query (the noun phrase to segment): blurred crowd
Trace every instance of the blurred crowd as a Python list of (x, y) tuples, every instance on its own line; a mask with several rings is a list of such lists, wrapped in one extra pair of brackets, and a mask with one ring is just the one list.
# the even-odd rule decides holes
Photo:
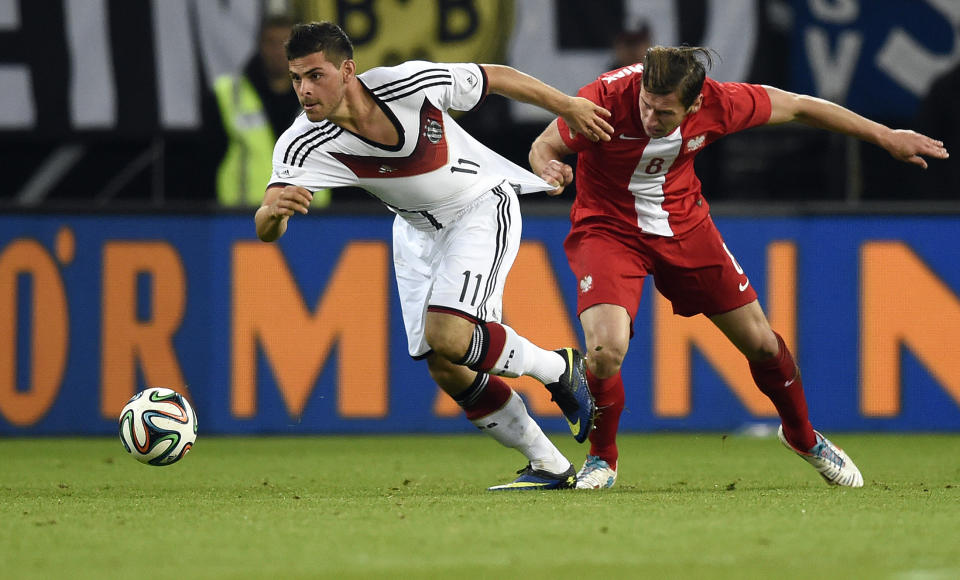
[[(245, 211), (258, 205), (269, 176), (273, 143), (297, 113), (299, 105), (288, 79), (283, 43), (294, 20), (287, 12), (264, 15), (252, 57), (239, 71), (206, 80), (202, 103), (202, 119), (197, 130), (161, 132), (148, 138), (91, 138), (80, 144), (0, 133), (0, 152), (9, 171), (8, 185), (0, 196), (0, 208), (51, 207), (182, 209), (189, 208), (230, 208)], [(832, 134), (810, 130), (792, 124), (734, 135), (715, 144), (698, 157), (697, 165), (707, 197), (716, 202), (790, 202), (831, 201), (857, 205), (864, 202), (918, 200), (953, 201), (960, 190), (960, 153), (923, 171), (907, 165), (883, 162), (884, 151)], [(480, 108), (458, 119), (480, 141), (522, 166), (526, 166), (528, 147), (546, 124), (516, 121), (504, 99), (492, 94)], [(954, 101), (960, 85), (960, 64), (935, 81), (915, 114), (880, 121), (896, 127), (911, 128), (943, 140), (949, 150), (960, 151), (960, 115)], [(621, 22), (608, 36), (609, 70), (639, 62), (653, 39), (652, 21)], [(361, 211), (377, 202), (360, 190), (338, 189), (317, 194), (313, 205), (333, 211)], [(759, 59), (751, 72), (751, 81), (777, 85), (783, 83), (783, 69)], [(784, 30), (766, 27), (759, 40), (772, 51), (788, 51)], [(533, 195), (524, 203), (565, 208), (575, 191), (575, 182), (564, 202)]]

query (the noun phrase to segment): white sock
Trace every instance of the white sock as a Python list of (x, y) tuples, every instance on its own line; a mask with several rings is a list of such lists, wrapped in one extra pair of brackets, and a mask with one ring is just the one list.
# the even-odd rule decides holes
[(527, 458), (533, 468), (553, 473), (563, 473), (572, 465), (547, 437), (539, 426), (529, 415), (522, 399), (516, 392), (512, 392), (508, 401), (501, 409), (483, 417), (472, 420), (473, 424), (491, 436), (504, 446), (518, 450)]
[(544, 384), (556, 383), (567, 367), (564, 357), (555, 352), (540, 348), (527, 339), (521, 336), (509, 326), (501, 325), (507, 334), (503, 350), (495, 365), (488, 372), (501, 376), (514, 377), (527, 375), (532, 377)]

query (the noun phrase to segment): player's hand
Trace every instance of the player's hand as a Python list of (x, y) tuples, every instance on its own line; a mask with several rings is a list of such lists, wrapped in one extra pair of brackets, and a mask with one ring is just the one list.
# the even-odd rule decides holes
[(572, 132), (581, 134), (591, 141), (610, 141), (615, 129), (605, 120), (612, 115), (608, 110), (583, 97), (571, 97), (567, 111), (561, 114), (564, 120), (570, 128)]
[(891, 137), (884, 147), (893, 157), (901, 161), (917, 165), (927, 170), (928, 164), (922, 156), (938, 159), (947, 159), (949, 155), (942, 142), (910, 130), (893, 130)]
[(573, 171), (571, 166), (560, 161), (556, 160), (549, 160), (540, 173), (540, 177), (550, 184), (557, 188), (546, 193), (552, 196), (559, 195), (564, 190), (565, 186), (571, 183), (573, 179)]
[(284, 185), (277, 194), (276, 189), (272, 189), (269, 193), (266, 205), (269, 210), (269, 215), (274, 218), (279, 218), (292, 216), (295, 213), (307, 214), (313, 195), (310, 191), (302, 187), (291, 185)]

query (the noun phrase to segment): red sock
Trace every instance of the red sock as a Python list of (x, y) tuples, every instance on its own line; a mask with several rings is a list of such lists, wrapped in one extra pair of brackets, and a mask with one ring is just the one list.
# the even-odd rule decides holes
[(785, 436), (790, 443), (800, 450), (806, 451), (816, 445), (816, 438), (808, 416), (808, 410), (799, 369), (781, 336), (775, 332), (779, 345), (779, 352), (777, 356), (764, 361), (750, 362), (750, 370), (756, 385), (773, 403), (780, 417)]
[(486, 416), (502, 408), (510, 398), (512, 390), (503, 380), (496, 376), (478, 373), (476, 380), (468, 389), (455, 398), (464, 410), (467, 418), (471, 420)]
[(622, 375), (619, 371), (614, 375), (605, 379), (600, 379), (594, 376), (588, 368), (587, 377), (590, 390), (594, 396), (598, 410), (595, 428), (589, 433), (590, 449), (590, 455), (598, 456), (609, 464), (612, 469), (616, 470), (618, 457), (618, 449), (616, 443), (616, 435), (618, 430), (620, 417), (625, 405), (625, 395)]
[(485, 373), (493, 368), (503, 352), (507, 339), (507, 333), (503, 326), (494, 322), (476, 324), (466, 355), (458, 363), (481, 373)]

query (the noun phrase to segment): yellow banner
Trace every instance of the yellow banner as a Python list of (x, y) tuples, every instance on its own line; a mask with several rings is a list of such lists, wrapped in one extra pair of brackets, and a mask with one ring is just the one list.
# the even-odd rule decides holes
[(294, 3), (302, 21), (330, 21), (338, 23), (353, 41), (358, 69), (362, 71), (378, 66), (391, 66), (410, 60), (426, 60), (436, 62), (461, 62), (494, 63), (504, 62), (507, 45), (513, 26), (513, 0), (377, 0), (333, 2), (329, 0), (298, 0)]

